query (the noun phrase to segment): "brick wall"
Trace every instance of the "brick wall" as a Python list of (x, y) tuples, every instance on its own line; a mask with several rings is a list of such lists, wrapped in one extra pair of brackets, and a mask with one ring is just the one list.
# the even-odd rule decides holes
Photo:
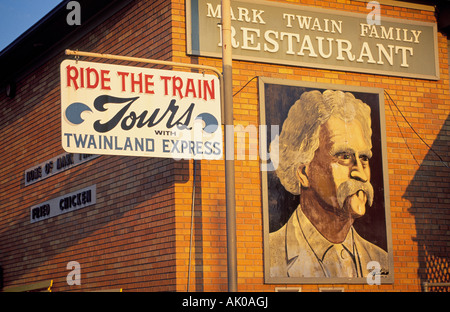
[[(424, 281), (449, 282), (449, 233), (450, 189), (449, 170), (416, 135), (390, 101), (386, 97), (385, 104), (391, 216), (395, 282), (391, 285), (337, 285), (346, 291), (420, 291)], [(447, 50), (447, 38), (439, 32), (438, 37), (439, 48), (440, 80), (436, 81), (344, 72), (237, 61), (233, 61), (233, 84), (235, 93), (253, 77), (257, 76), (323, 83), (382, 88), (389, 93), (403, 114), (428, 145), (432, 147), (449, 165), (449, 133), (450, 93)], [(210, 162), (202, 161), (199, 165), (201, 172), (200, 180), (197, 184), (193, 250), (190, 289), (214, 291), (227, 290), (227, 280), (225, 208), (225, 186), (223, 161)], [(246, 160), (235, 160), (236, 180), (238, 291), (268, 291), (287, 285), (265, 285), (263, 266), (263, 232), (262, 219), (260, 159), (250, 160), (247, 154)], [(183, 194), (183, 200), (177, 201), (177, 290), (186, 290), (188, 268), (190, 205), (189, 195)], [(257, 82), (256, 78), (233, 98), (235, 124), (259, 126), (259, 108)], [(174, 0), (173, 5), (174, 22), (173, 27), (173, 57), (174, 61), (191, 62), (222, 68), (221, 59), (186, 57), (183, 0)], [(434, 12), (381, 5), (381, 15), (420, 21), (435, 22)], [(287, 2), (368, 14), (366, 3), (346, 0), (326, 1), (292, 1)], [(176, 185), (176, 199), (182, 193), (192, 192), (192, 176), (185, 185)], [(294, 287), (301, 287), (303, 291), (316, 291), (321, 287), (332, 287), (336, 285), (288, 285)]]
[[(171, 8), (167, 1), (134, 1), (73, 44), (63, 46), (54, 58), (17, 81), (17, 96), (13, 99), (7, 99), (1, 92), (0, 167), (0, 232), (3, 238), (0, 247), (0, 265), (3, 269), (4, 287), (27, 284), (48, 279), (54, 279), (53, 291), (110, 289), (171, 291), (175, 289), (175, 245), (174, 202), (175, 165), (173, 160), (153, 158), (103, 156), (28, 186), (24, 185), (23, 171), (63, 153), (60, 142), (60, 107), (59, 64), (65, 58), (63, 49), (70, 48), (76, 50), (151, 58), (167, 60), (171, 57), (171, 38), (170, 34)], [(94, 184), (97, 189), (97, 204), (42, 221), (30, 224), (30, 207), (56, 197), (75, 191)], [(65, 280), (70, 271), (65, 267), (69, 261), (78, 261), (81, 267), (81, 285), (69, 286)], [(103, 60), (85, 59), (89, 61), (106, 62)]]

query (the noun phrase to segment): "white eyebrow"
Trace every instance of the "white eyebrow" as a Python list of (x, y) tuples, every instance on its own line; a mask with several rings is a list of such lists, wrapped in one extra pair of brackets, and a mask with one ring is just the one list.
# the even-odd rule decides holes
[[(352, 148), (345, 146), (338, 146), (336, 147), (332, 147), (330, 154), (334, 156), (341, 153), (346, 153), (354, 155), (356, 154), (356, 151)], [(367, 156), (368, 158), (372, 158), (372, 152), (369, 148), (368, 150), (359, 151), (358, 154)]]

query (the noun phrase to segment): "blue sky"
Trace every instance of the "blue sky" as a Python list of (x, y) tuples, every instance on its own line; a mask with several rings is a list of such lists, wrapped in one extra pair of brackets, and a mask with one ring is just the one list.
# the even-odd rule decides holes
[(2, 50), (33, 25), (59, 4), (63, 0), (0, 0), (0, 51)]

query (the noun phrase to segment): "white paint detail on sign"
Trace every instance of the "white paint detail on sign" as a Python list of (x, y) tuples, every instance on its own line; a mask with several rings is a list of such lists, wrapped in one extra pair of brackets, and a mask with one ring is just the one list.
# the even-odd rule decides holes
[(181, 72), (86, 62), (66, 60), (61, 63), (61, 113), (62, 131), (61, 138), (63, 148), (69, 152), (132, 156), (161, 157), (179, 159), (221, 159), (223, 152), (220, 99), (220, 82), (216, 76), (196, 73)]

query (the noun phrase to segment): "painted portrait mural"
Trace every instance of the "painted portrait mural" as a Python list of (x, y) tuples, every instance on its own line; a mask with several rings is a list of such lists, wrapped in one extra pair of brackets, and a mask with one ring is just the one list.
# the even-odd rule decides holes
[(383, 89), (359, 88), (337, 85), (326, 85), (260, 78), (261, 125), (266, 125), (269, 132), (265, 143), (270, 155), (272, 170), (262, 172), (264, 220), (264, 250), (265, 282), (272, 283), (393, 283), (393, 268), (388, 189), (384, 115)]

